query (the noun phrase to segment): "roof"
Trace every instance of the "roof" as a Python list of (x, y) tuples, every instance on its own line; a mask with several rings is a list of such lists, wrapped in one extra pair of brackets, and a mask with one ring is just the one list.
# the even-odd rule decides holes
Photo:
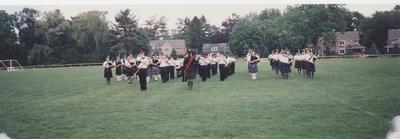
[[(150, 44), (151, 48), (160, 47), (167, 46), (171, 46), (175, 48), (186, 48), (185, 40), (152, 40), (154, 41), (150, 41)], [(168, 44), (170, 45), (165, 45)]]
[(400, 37), (400, 29), (389, 29), (388, 34), (388, 39), (399, 39)]
[(393, 48), (396, 44), (399, 45), (400, 45), (400, 37), (399, 39), (393, 42), (392, 43), (385, 46), (383, 47), (386, 48)]
[[(224, 53), (229, 52), (229, 48), (227, 44), (228, 43), (212, 43), (210, 44), (203, 44), (202, 48), (202, 52), (207, 52), (205, 53), (212, 52), (220, 52)], [(218, 48), (216, 49), (211, 49), (215, 47), (216, 47)]]
[(212, 43), (210, 44), (203, 44), (203, 47), (209, 47), (213, 46), (222, 47), (226, 47), (227, 45), (227, 43)]
[[(353, 41), (358, 43), (360, 39), (359, 36), (359, 32), (357, 31), (349, 31), (345, 32), (335, 32), (335, 35), (336, 39), (341, 38), (339, 37), (343, 36), (349, 40)], [(322, 36), (317, 40), (319, 41), (323, 41), (324, 38)]]
[(344, 32), (336, 32), (335, 34), (337, 38), (342, 35), (348, 38), (353, 41), (358, 42), (360, 40), (359, 36), (359, 32), (357, 31), (348, 31)]
[(365, 49), (367, 48), (361, 45), (348, 45), (350, 46), (346, 49)]

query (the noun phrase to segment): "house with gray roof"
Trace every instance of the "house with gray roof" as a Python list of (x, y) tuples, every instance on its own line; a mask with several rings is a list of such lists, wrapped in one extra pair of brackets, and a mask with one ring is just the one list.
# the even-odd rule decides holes
[(150, 41), (150, 45), (151, 49), (150, 53), (153, 54), (157, 55), (162, 53), (167, 55), (171, 55), (171, 54), (174, 48), (175, 49), (178, 55), (182, 55), (186, 53), (186, 45), (185, 40), (152, 40), (154, 41)]
[(228, 43), (212, 43), (210, 44), (203, 44), (202, 48), (202, 52), (207, 54), (210, 53), (226, 53), (230, 52), (229, 48), (227, 44)]
[(387, 45), (383, 48), (385, 48), (387, 53), (391, 53), (393, 52), (395, 48), (400, 48), (400, 29), (390, 29), (389, 31), (388, 29)]
[[(359, 36), (359, 32), (357, 31), (348, 31), (346, 32), (335, 32), (335, 39), (332, 46), (329, 49), (331, 53), (339, 55), (354, 54), (360, 53), (367, 48), (359, 44), (360, 37)], [(317, 47), (319, 48), (319, 52), (322, 56), (323, 55), (326, 53), (327, 49), (327, 44), (323, 38), (324, 37), (320, 37), (320, 39), (318, 40)]]

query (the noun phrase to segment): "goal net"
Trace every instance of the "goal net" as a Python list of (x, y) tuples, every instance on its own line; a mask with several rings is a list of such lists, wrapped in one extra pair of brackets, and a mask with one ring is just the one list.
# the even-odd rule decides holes
[(0, 71), (8, 71), (8, 72), (12, 71), (23, 70), (24, 68), (22, 66), (17, 60), (13, 59), (9, 59), (7, 60), (0, 60)]

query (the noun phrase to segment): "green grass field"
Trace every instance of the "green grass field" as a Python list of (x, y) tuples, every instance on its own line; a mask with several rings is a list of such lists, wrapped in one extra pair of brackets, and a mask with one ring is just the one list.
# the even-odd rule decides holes
[(205, 82), (195, 81), (194, 90), (188, 91), (186, 84), (176, 79), (165, 84), (153, 81), (149, 85), (149, 90), (144, 94), (139, 93), (138, 80), (132, 86), (125, 82), (116, 83), (114, 77), (111, 85), (105, 84), (101, 67), (34, 69), (8, 73), (4, 72), (0, 73), (0, 132), (5, 132), (11, 137), (16, 139), (33, 138), (53, 139), (60, 138), (108, 138), (250, 138), (258, 138), (281, 139), (291, 138), (300, 139), (372, 139), (385, 138), (387, 132), (390, 128), (389, 123), (392, 117), (400, 114), (400, 58), (373, 58), (369, 59), (322, 59), (317, 64), (317, 71), (315, 79), (309, 79), (292, 72), (291, 80), (284, 80), (270, 70), (269, 64), (263, 62), (259, 67), (258, 81), (251, 81), (248, 76), (245, 62), (238, 62), (235, 75), (223, 82), (219, 81), (217, 76)]

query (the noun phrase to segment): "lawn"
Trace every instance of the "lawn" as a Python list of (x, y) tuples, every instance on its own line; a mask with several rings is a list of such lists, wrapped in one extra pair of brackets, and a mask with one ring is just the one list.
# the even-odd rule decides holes
[(250, 81), (247, 72), (247, 67), (244, 62), (238, 62), (235, 74), (223, 82), (219, 81), (217, 76), (205, 82), (196, 80), (194, 84), (194, 90), (188, 91), (186, 84), (176, 79), (165, 84), (154, 81), (150, 82), (148, 91), (143, 94), (139, 92), (138, 80), (131, 85), (125, 82), (117, 83), (114, 77), (111, 85), (105, 84), (101, 67), (31, 69), (10, 73), (4, 72), (0, 73), (0, 132), (6, 132), (11, 138), (22, 139), (41, 138), (45, 139), (68, 138), (78, 139), (83, 138), (200, 138), (258, 138), (281, 139), (291, 138), (298, 139), (370, 139), (385, 138), (391, 118), (400, 114), (400, 58), (371, 58), (367, 59), (322, 59), (316, 64), (317, 71), (315, 79), (309, 79), (295, 73), (291, 74), (290, 80), (284, 80), (272, 72), (268, 64), (264, 62), (259, 65), (258, 81)]

